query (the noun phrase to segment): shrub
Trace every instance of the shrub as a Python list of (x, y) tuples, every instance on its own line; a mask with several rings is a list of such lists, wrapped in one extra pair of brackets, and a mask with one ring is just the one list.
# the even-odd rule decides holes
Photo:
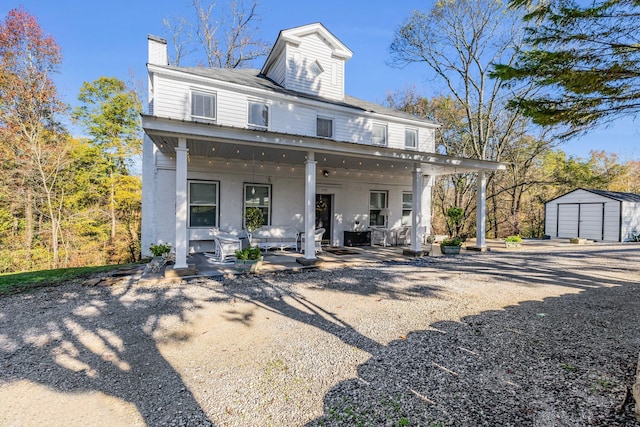
[(462, 244), (462, 239), (458, 237), (454, 237), (449, 239), (445, 239), (441, 242), (440, 246), (461, 246)]
[(241, 250), (236, 250), (235, 253), (237, 259), (244, 260), (255, 260), (259, 259), (262, 255), (260, 248), (258, 246), (254, 246)]
[(163, 244), (159, 243), (160, 244), (151, 244), (150, 249), (151, 253), (155, 256), (163, 256), (161, 255), (166, 254), (170, 253), (171, 249), (171, 245), (167, 243)]
[(264, 217), (263, 213), (259, 208), (255, 207), (251, 207), (246, 209), (245, 216), (245, 226), (248, 231), (252, 232), (256, 229), (260, 228), (264, 223)]
[(505, 238), (505, 242), (521, 243), (522, 241), (522, 239), (520, 235), (516, 235), (512, 236), (508, 236)]

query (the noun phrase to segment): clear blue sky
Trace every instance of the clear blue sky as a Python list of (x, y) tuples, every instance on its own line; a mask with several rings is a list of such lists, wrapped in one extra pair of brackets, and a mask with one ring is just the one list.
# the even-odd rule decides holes
[[(191, 0), (113, 0), (105, 1), (83, 0), (3, 0), (0, 4), (0, 16), (3, 20), (9, 10), (20, 5), (37, 18), (45, 32), (52, 35), (61, 47), (64, 62), (56, 79), (58, 89), (66, 102), (74, 104), (81, 83), (94, 80), (101, 76), (114, 76), (129, 82), (132, 71), (138, 81), (146, 82), (147, 34), (165, 36), (162, 18), (191, 15)], [(394, 32), (414, 9), (428, 10), (431, 0), (326, 0), (319, 2), (276, 0), (259, 0), (261, 38), (271, 46), (280, 30), (320, 21), (355, 53), (347, 64), (345, 90), (350, 95), (380, 104), (389, 92), (415, 87), (419, 93), (429, 97), (441, 93), (434, 86), (429, 69), (424, 65), (413, 65), (403, 69), (394, 69), (386, 64), (390, 57), (388, 51)], [(561, 148), (569, 154), (586, 158), (591, 150), (604, 150), (609, 153), (616, 153), (624, 160), (640, 160), (640, 129), (631, 119), (626, 119), (565, 144)]]

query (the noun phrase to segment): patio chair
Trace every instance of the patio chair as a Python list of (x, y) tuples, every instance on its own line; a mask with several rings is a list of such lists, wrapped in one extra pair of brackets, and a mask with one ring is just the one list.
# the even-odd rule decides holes
[[(325, 232), (325, 228), (319, 228), (315, 230), (314, 234), (315, 248), (315, 252), (322, 252), (322, 238)], [(305, 242), (305, 233), (300, 233), (300, 252), (304, 252)]]
[(394, 244), (403, 246), (407, 245), (408, 240), (410, 240), (411, 232), (411, 227), (409, 226), (403, 226), (396, 229), (394, 229), (395, 233), (395, 240)]
[(237, 237), (229, 233), (218, 230), (212, 230), (211, 235), (215, 248), (215, 252), (211, 254), (204, 254), (212, 259), (222, 263), (235, 261), (235, 250), (242, 250), (241, 240)]

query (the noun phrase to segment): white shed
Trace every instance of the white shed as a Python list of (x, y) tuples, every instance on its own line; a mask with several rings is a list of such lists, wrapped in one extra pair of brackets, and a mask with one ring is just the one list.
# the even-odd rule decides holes
[(640, 233), (640, 195), (631, 193), (617, 192), (598, 190), (577, 189), (551, 200), (545, 204), (545, 233), (552, 238), (573, 238), (578, 237), (592, 240), (621, 242), (628, 241)]

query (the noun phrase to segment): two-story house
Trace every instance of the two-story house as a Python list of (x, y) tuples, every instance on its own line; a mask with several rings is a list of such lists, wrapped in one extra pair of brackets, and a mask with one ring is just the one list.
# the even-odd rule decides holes
[[(494, 162), (449, 157), (434, 153), (435, 123), (346, 95), (344, 86), (346, 65), (353, 53), (320, 23), (281, 31), (262, 69), (215, 69), (168, 66), (166, 40), (149, 35), (149, 112), (144, 116), (142, 249), (145, 254), (152, 243), (169, 241), (176, 249), (176, 269), (185, 268), (189, 251), (204, 251), (209, 231), (215, 227), (239, 235), (243, 229), (243, 214), (248, 207), (260, 207), (267, 224), (293, 226), (311, 236), (319, 223), (326, 230), (324, 237), (329, 245), (342, 245), (345, 231), (372, 226), (411, 226), (411, 250), (421, 251), (422, 236), (430, 231), (431, 181), (435, 175), (466, 171), (498, 170), (505, 166)], [(484, 179), (479, 179), (479, 235), (478, 246), (484, 246)], [(304, 259), (313, 261), (316, 257), (312, 239), (307, 239), (304, 249)]]

